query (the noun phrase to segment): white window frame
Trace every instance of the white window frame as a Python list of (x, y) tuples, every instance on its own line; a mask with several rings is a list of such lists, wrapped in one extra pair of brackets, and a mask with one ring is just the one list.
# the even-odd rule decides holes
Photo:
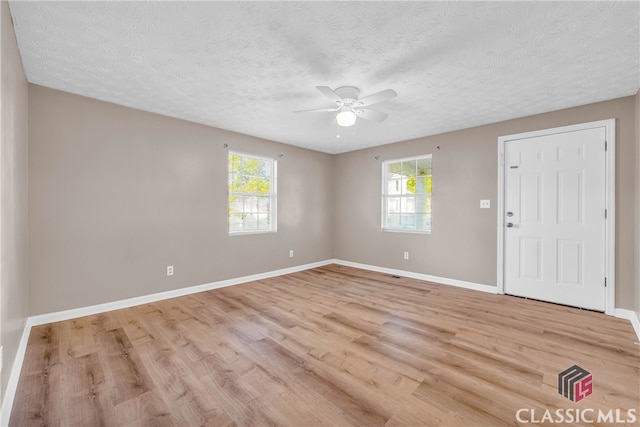
[[(228, 212), (227, 217), (227, 224), (229, 236), (276, 233), (277, 231), (277, 160), (274, 158), (235, 151), (229, 151), (227, 158), (227, 208)], [(267, 195), (262, 193), (232, 192), (229, 187), (229, 182), (231, 174), (229, 158), (233, 155), (264, 160), (271, 165), (270, 193)], [(229, 196), (235, 193), (236, 195), (261, 197), (270, 196), (270, 228), (263, 230), (231, 230), (230, 217), (230, 207)]]
[[(425, 230), (401, 228), (396, 228), (388, 227), (386, 223), (387, 217), (388, 197), (406, 197), (408, 196), (388, 195), (388, 181), (386, 175), (388, 163), (393, 163), (416, 160), (428, 158), (433, 162), (433, 158), (432, 154), (423, 154), (421, 155), (387, 160), (383, 161), (381, 169), (382, 173), (382, 178), (381, 217), (381, 231), (392, 232), (422, 234), (431, 234), (432, 224), (430, 230)], [(433, 198), (432, 193), (425, 193), (430, 198), (432, 204)], [(431, 216), (431, 220), (433, 220), (432, 211), (430, 211)]]

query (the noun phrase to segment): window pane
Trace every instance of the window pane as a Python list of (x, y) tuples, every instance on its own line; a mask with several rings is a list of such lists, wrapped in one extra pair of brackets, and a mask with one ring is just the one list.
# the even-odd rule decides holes
[(413, 179), (415, 179), (415, 193), (418, 194), (423, 194), (427, 192), (427, 177), (423, 176), (419, 176)]
[(387, 228), (399, 228), (400, 224), (400, 215), (398, 214), (387, 214), (386, 219), (386, 224)]
[[(273, 185), (275, 167), (275, 161), (271, 159), (248, 156), (236, 153), (229, 153), (229, 228), (229, 232), (254, 231), (268, 231), (276, 228), (271, 219), (272, 205), (275, 200), (275, 189)], [(261, 194), (265, 196), (256, 196)]]
[(412, 231), (431, 231), (431, 221), (432, 161), (431, 154), (413, 158), (386, 162), (383, 177), (383, 197), (385, 209), (383, 222), (386, 229), (394, 229)]
[(240, 171), (242, 168), (242, 156), (235, 154), (230, 154), (229, 157), (229, 170), (232, 171)]
[(270, 228), (270, 219), (268, 214), (261, 213), (257, 215), (258, 223), (258, 229), (261, 230), (269, 230)]
[(416, 214), (416, 229), (425, 231), (423, 230), (429, 231), (431, 227), (431, 218), (430, 214)]
[(229, 207), (230, 213), (233, 212), (240, 212), (240, 214), (243, 210), (244, 202), (244, 198), (240, 196), (233, 195), (229, 195)]
[(400, 200), (402, 199), (395, 197), (389, 197), (387, 201), (387, 212), (390, 213), (400, 213)]
[(405, 229), (415, 229), (415, 214), (402, 214), (401, 217), (401, 227)]
[(242, 231), (243, 229), (243, 223), (242, 214), (238, 213), (231, 213), (229, 217), (229, 230), (232, 231)]
[(416, 198), (414, 197), (407, 197), (403, 198), (403, 203), (401, 210), (402, 208), (402, 213), (415, 213), (416, 211)]
[(402, 162), (396, 162), (394, 163), (388, 163), (387, 166), (387, 179), (398, 178), (399, 176), (397, 175), (402, 175)]
[(243, 186), (243, 192), (251, 193), (266, 194), (270, 194), (270, 183), (268, 178), (258, 177), (253, 176), (251, 177), (247, 177), (245, 182)]
[(415, 176), (410, 178), (403, 178), (403, 194), (415, 194), (416, 188), (416, 180)]
[(414, 160), (410, 160), (408, 161), (404, 161), (402, 164), (402, 174), (406, 176), (407, 177), (415, 177), (416, 175), (416, 161)]
[(254, 196), (247, 196), (249, 197), (245, 197), (244, 210), (245, 213), (256, 213), (258, 210), (258, 198)]
[(417, 174), (418, 176), (423, 175), (431, 175), (431, 157), (424, 157), (417, 160)]
[(419, 196), (415, 198), (415, 212), (420, 213), (430, 213), (430, 198), (426, 196)]
[(257, 214), (255, 213), (245, 213), (244, 218), (244, 230), (258, 230), (257, 223)]
[(258, 212), (261, 213), (269, 213), (270, 203), (270, 197), (258, 197)]
[(261, 159), (250, 157), (243, 156), (242, 173), (253, 176), (264, 176), (264, 161)]
[(388, 194), (392, 195), (401, 194), (401, 187), (402, 183), (401, 179), (391, 179), (393, 180), (389, 180), (387, 184), (387, 188)]
[(256, 174), (257, 176), (266, 177), (268, 176), (268, 169), (266, 163), (263, 159), (257, 159), (256, 166), (257, 167)]
[(271, 180), (272, 174), (272, 168), (273, 162), (271, 161), (264, 163), (262, 174), (261, 176), (268, 178), (270, 180)]

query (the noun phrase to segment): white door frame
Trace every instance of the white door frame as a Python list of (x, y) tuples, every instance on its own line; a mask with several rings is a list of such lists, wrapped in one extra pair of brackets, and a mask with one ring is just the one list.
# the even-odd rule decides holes
[(504, 294), (504, 211), (505, 173), (504, 157), (505, 143), (509, 141), (583, 130), (604, 127), (607, 146), (607, 150), (605, 154), (606, 162), (605, 168), (606, 208), (607, 214), (605, 244), (605, 272), (607, 280), (607, 286), (605, 294), (605, 314), (614, 316), (615, 307), (615, 168), (615, 119), (603, 120), (510, 135), (498, 137), (498, 200), (497, 204), (498, 228), (497, 285), (499, 294)]

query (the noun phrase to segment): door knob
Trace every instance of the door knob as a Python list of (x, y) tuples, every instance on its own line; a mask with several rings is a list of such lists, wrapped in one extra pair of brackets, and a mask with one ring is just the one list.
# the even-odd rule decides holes
[(510, 222), (506, 224), (506, 227), (511, 228), (512, 228), (514, 224)]

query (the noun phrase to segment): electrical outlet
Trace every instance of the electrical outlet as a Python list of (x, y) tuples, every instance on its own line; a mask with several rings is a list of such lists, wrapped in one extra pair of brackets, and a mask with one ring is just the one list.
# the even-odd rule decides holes
[(489, 209), (490, 207), (490, 200), (480, 200), (480, 208), (485, 209)]
[(167, 268), (166, 272), (167, 276), (172, 276), (174, 273), (174, 266), (170, 265), (172, 266), (167, 266)]
[(409, 252), (406, 252), (405, 250), (404, 255), (404, 259), (407, 260), (409, 259)]
[(294, 250), (290, 250), (289, 253), (289, 257), (293, 257), (294, 255)]

